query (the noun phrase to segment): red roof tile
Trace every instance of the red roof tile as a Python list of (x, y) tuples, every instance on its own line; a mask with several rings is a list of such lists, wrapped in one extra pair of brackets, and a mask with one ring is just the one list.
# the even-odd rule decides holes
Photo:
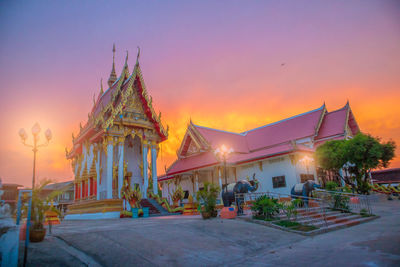
[(282, 143), (315, 135), (315, 132), (319, 122), (325, 106), (323, 106), (315, 110), (305, 113), (280, 121), (258, 128), (245, 132), (247, 141), (250, 151)]

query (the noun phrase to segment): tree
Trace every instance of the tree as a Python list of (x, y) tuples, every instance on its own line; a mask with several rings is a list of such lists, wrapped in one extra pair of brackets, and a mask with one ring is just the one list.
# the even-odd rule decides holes
[[(394, 141), (382, 142), (379, 137), (374, 137), (368, 134), (359, 133), (351, 139), (347, 140), (337, 140), (329, 141), (317, 148), (316, 154), (317, 162), (322, 168), (335, 173), (347, 184), (351, 185), (354, 190), (361, 194), (367, 194), (369, 191), (369, 185), (368, 180), (371, 169), (380, 168), (386, 168), (395, 155), (395, 151), (396, 145)], [(345, 176), (340, 174), (340, 168), (346, 171), (351, 175)]]

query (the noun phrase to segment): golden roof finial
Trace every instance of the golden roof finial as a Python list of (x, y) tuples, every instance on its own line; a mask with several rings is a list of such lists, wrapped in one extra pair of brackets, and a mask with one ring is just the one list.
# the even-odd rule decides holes
[(101, 79), (101, 88), (99, 96), (100, 98), (102, 96), (104, 92), (103, 90), (102, 77)]
[(137, 45), (138, 50), (136, 64), (139, 64), (140, 51), (140, 47), (138, 46)]
[(117, 80), (117, 76), (115, 70), (115, 42), (113, 45), (113, 59), (112, 68), (109, 79), (108, 78), (108, 83), (109, 87), (111, 87), (113, 83)]
[(125, 61), (125, 65), (127, 65), (128, 57), (128, 50), (126, 50), (126, 56)]

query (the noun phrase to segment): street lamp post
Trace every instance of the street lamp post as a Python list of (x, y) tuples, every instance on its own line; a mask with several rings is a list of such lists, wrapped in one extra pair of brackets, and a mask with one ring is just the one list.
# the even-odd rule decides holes
[(216, 156), (220, 159), (222, 159), (224, 166), (224, 170), (225, 188), (225, 192), (227, 192), (227, 177), (226, 160), (228, 155), (234, 152), (232, 148), (228, 149), (225, 145), (220, 146), (222, 147), (216, 149), (214, 152)]
[(305, 156), (299, 161), (302, 163), (306, 166), (307, 176), (309, 176), (309, 166), (314, 160), (314, 159), (306, 155), (307, 156)]
[(22, 142), (25, 146), (30, 147), (31, 147), (34, 154), (33, 163), (33, 171), (32, 186), (32, 190), (34, 190), (35, 183), (36, 163), (36, 154), (38, 150), (39, 147), (47, 146), (49, 142), (52, 138), (52, 133), (50, 129), (46, 129), (45, 134), (46, 142), (38, 145), (39, 138), (39, 134), (41, 130), (39, 123), (35, 123), (31, 130), (33, 137), (33, 145), (27, 144), (25, 140), (29, 137), (28, 136), (26, 132), (22, 127), (19, 131), (19, 134)]

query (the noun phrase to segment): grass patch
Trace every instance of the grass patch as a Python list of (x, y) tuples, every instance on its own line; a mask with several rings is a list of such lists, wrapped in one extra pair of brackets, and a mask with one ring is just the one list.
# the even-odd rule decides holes
[(274, 224), (284, 227), (290, 228), (295, 227), (301, 225), (300, 223), (292, 221), (282, 220), (283, 221), (279, 221)]
[(257, 215), (253, 215), (253, 217), (251, 218), (258, 220), (269, 221), (273, 221), (277, 219), (275, 218), (267, 218), (264, 216)]
[(274, 224), (287, 228), (294, 230), (306, 232), (318, 229), (318, 227), (311, 225), (304, 225), (294, 221), (282, 220), (280, 221), (274, 223)]

